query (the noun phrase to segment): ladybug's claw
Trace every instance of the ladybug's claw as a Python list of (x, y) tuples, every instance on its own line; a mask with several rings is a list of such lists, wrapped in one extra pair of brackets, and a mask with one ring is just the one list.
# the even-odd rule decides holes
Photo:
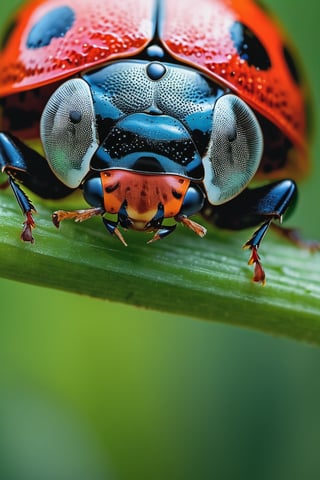
[(127, 247), (128, 246), (123, 236), (118, 228), (115, 228), (113, 234), (114, 232), (114, 234), (120, 241), (123, 245)]
[(35, 228), (35, 224), (31, 211), (27, 211), (29, 212), (26, 212), (26, 219), (23, 224), (23, 228), (22, 232), (20, 236), (21, 240), (25, 241), (26, 242), (34, 243), (34, 239), (32, 235), (32, 229)]
[(104, 224), (108, 231), (111, 235), (115, 235), (121, 242), (124, 246), (127, 246), (127, 244), (123, 236), (118, 228), (118, 223), (103, 217), (102, 219)]
[(244, 244), (243, 248), (251, 248), (251, 255), (248, 262), (249, 265), (254, 265), (254, 275), (252, 280), (263, 285), (266, 283), (265, 272), (262, 266), (258, 252), (258, 249), (262, 240), (268, 229), (270, 225), (272, 220), (270, 219), (264, 223), (257, 229), (249, 240)]
[(169, 226), (164, 226), (160, 229), (156, 231), (155, 235), (146, 243), (150, 244), (153, 243), (164, 238), (170, 234), (175, 230), (176, 226), (177, 225), (167, 225)]
[(28, 197), (22, 189), (11, 175), (8, 176), (8, 181), (1, 185), (5, 187), (7, 182), (10, 185), (19, 205), (22, 211), (25, 216), (25, 220), (23, 223), (23, 229), (20, 236), (21, 240), (27, 242), (34, 243), (34, 239), (32, 235), (32, 229), (35, 228), (35, 222), (32, 215), (36, 210), (34, 206)]
[(252, 279), (255, 282), (260, 283), (263, 285), (267, 284), (266, 283), (265, 276), (265, 272), (260, 261), (260, 258), (258, 254), (258, 250), (256, 246), (251, 246), (251, 255), (248, 262), (249, 265), (254, 265), (254, 275)]

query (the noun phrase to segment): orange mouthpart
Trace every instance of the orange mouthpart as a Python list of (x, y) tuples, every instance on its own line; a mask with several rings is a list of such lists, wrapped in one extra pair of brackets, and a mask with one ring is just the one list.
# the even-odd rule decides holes
[(190, 183), (189, 179), (177, 175), (167, 174), (147, 174), (115, 169), (101, 172), (101, 179), (104, 195), (104, 207), (106, 211), (111, 214), (117, 214), (125, 201), (126, 203), (126, 210), (129, 218), (136, 222), (136, 228), (139, 229), (138, 224), (142, 222), (141, 226), (151, 220), (156, 214), (159, 208), (160, 203), (164, 209), (164, 218), (168, 218), (175, 217), (180, 212), (185, 195)]

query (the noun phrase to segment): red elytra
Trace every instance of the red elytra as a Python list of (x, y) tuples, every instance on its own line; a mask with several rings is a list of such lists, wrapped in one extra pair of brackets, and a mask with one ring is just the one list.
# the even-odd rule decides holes
[[(285, 134), (296, 148), (280, 173), (297, 178), (308, 170), (305, 113), (303, 89), (295, 80), (284, 54), (285, 41), (282, 33), (272, 19), (251, 0), (161, 0), (161, 21), (156, 25), (156, 0), (150, 0), (41, 0), (27, 5), (20, 10), (14, 29), (0, 56), (0, 96), (5, 96), (49, 84), (109, 61), (138, 55), (153, 39), (154, 32), (158, 31), (160, 44), (172, 57), (204, 72), (211, 78), (236, 93), (258, 112), (267, 118)], [(61, 38), (53, 38), (47, 46), (34, 49), (27, 48), (26, 41), (31, 30), (43, 16), (58, 7), (68, 5), (75, 13), (75, 18), (71, 28)], [(271, 68), (261, 69), (249, 64), (239, 55), (231, 36), (230, 30), (236, 21), (248, 27), (255, 36), (264, 40)]]
[[(116, 0), (93, 0), (89, 2), (82, 0), (42, 0), (27, 4), (18, 14), (14, 30), (0, 57), (0, 63), (2, 67), (0, 79), (0, 95), (3, 96), (47, 84), (71, 75), (83, 70), (105, 62), (110, 59), (136, 55), (144, 48), (151, 39), (154, 25), (152, 21), (153, 11), (153, 2), (141, 0), (127, 0), (123, 3)], [(62, 38), (52, 38), (49, 44), (41, 48), (31, 49), (26, 46), (28, 36), (32, 29), (44, 16), (57, 8), (68, 5), (75, 12), (75, 19), (72, 26)]]

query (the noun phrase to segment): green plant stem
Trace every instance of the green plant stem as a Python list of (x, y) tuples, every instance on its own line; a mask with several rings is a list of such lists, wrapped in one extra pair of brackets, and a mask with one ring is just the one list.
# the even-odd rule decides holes
[(12, 196), (4, 194), (0, 209), (0, 240), (1, 276), (11, 279), (129, 304), (196, 317), (202, 319), (249, 327), (262, 331), (320, 344), (320, 255), (301, 250), (286, 243), (270, 232), (265, 240), (260, 252), (267, 276), (267, 285), (263, 287), (252, 282), (253, 270), (247, 264), (249, 252), (240, 248), (251, 232), (225, 233), (211, 228), (203, 240), (185, 228), (179, 226), (173, 235), (162, 241), (147, 246), (148, 235), (125, 231), (128, 247), (124, 247), (118, 240), (109, 236), (98, 217), (81, 224), (65, 221), (58, 230), (51, 224), (51, 211), (58, 206), (40, 206), (36, 219), (37, 227), (34, 232), (36, 241), (33, 245), (24, 243), (19, 239), (20, 229), (18, 208)]

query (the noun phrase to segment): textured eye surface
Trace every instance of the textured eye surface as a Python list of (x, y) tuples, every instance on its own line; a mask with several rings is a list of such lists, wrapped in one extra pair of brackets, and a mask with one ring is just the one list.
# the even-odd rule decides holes
[(214, 205), (222, 204), (236, 196), (247, 186), (259, 167), (263, 149), (263, 136), (257, 119), (247, 104), (235, 95), (228, 94), (219, 98), (215, 104), (213, 116), (213, 128), (207, 153), (203, 160), (205, 172), (204, 184), (209, 202)]
[(48, 162), (56, 176), (65, 184), (71, 188), (77, 188), (89, 170), (90, 162), (91, 158), (98, 146), (93, 103), (89, 86), (83, 79), (71, 79), (60, 86), (53, 94), (49, 100), (43, 112), (41, 120), (41, 138), (43, 146)]

